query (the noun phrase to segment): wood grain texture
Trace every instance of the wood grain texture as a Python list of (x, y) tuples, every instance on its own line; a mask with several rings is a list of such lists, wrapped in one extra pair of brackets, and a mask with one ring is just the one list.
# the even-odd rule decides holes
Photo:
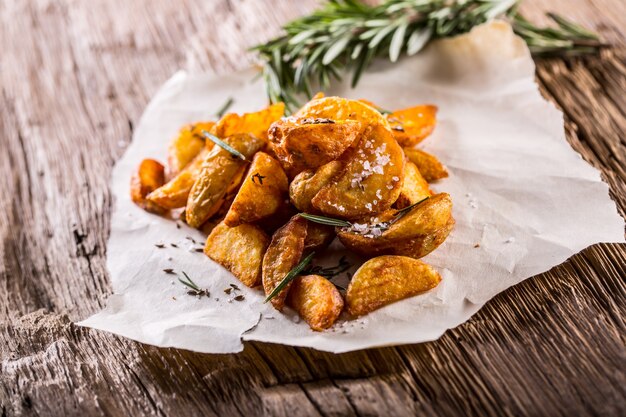
[[(601, 244), (593, 246), (550, 271), (500, 294), (465, 324), (448, 332), (438, 342), (333, 355), (312, 350), (251, 342), (237, 355), (208, 355), (147, 346), (101, 332), (79, 328), (71, 323), (102, 308), (111, 290), (104, 263), (112, 199), (108, 185), (112, 167), (129, 142), (141, 112), (158, 87), (178, 68), (221, 73), (253, 64), (255, 60), (245, 49), (278, 33), (280, 24), (314, 9), (316, 1), (196, 0), (170, 1), (76, 0), (0, 0), (0, 197), (0, 416), (73, 416), (309, 415), (314, 416), (425, 415), (429, 416), (626, 415), (626, 323), (626, 246)], [(523, 10), (530, 19), (541, 22), (543, 10), (556, 11), (597, 30), (616, 46), (596, 58), (539, 61), (536, 75), (543, 92), (565, 112), (568, 138), (574, 148), (602, 172), (623, 216), (626, 212), (626, 41), (626, 4), (621, 0), (526, 0)]]

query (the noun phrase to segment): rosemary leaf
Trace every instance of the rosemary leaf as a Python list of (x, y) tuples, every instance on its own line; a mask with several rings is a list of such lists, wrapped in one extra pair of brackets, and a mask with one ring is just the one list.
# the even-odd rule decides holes
[(425, 198), (411, 205), (399, 210), (395, 213), (396, 218), (392, 221), (395, 222), (397, 221), (404, 216), (414, 208), (430, 198), (431, 197), (425, 197)]
[(264, 302), (265, 304), (272, 299), (284, 289), (291, 281), (297, 277), (306, 266), (310, 263), (314, 256), (316, 252), (311, 252), (308, 256), (304, 258), (301, 262), (288, 273), (276, 287), (267, 297)]
[(208, 139), (223, 149), (227, 151), (236, 157), (246, 162), (245, 156), (235, 149), (226, 143), (215, 136), (204, 130), (202, 130), (202, 134)]
[(306, 213), (298, 213), (298, 216), (302, 217), (306, 219), (315, 223), (332, 226), (343, 227), (347, 227), (351, 226), (351, 223), (347, 221), (328, 217), (324, 216), (314, 215)]
[(234, 101), (233, 97), (229, 97), (218, 109), (215, 113), (215, 115), (219, 120), (225, 114), (232, 105)]
[(183, 270), (182, 272), (183, 276), (184, 274), (185, 280), (178, 278), (179, 281), (186, 286), (198, 292), (202, 292), (202, 289), (199, 288)]
[(391, 62), (396, 62), (399, 57), (402, 50), (405, 44), (405, 36), (407, 28), (409, 24), (407, 20), (407, 22), (401, 24), (395, 32), (391, 40), (389, 51), (389, 58)]

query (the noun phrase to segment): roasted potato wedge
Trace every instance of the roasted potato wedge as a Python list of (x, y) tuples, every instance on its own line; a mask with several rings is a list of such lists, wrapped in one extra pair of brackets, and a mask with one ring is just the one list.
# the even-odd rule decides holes
[(397, 110), (386, 116), (393, 132), (394, 137), (401, 146), (413, 146), (420, 142), (431, 134), (435, 127), (436, 121), (437, 107), (430, 105), (420, 105), (401, 110)]
[(256, 225), (244, 224), (234, 227), (229, 227), (223, 223), (219, 223), (211, 232), (206, 241), (204, 252), (207, 256), (227, 269), (248, 287), (253, 287), (261, 284), (261, 270), (263, 258), (270, 241), (269, 237)]
[(309, 253), (313, 251), (320, 252), (330, 245), (336, 235), (335, 232), (334, 227), (307, 221), (307, 234), (304, 245), (304, 253)]
[(162, 186), (165, 180), (164, 166), (156, 160), (150, 159), (144, 159), (140, 164), (137, 170), (133, 175), (131, 179), (131, 183), (130, 192), (132, 201), (145, 210), (157, 214), (163, 214), (166, 210), (162, 207), (146, 199), (147, 195), (158, 188)]
[[(224, 138), (238, 134), (248, 133), (267, 142), (268, 140), (268, 130), (272, 123), (281, 118), (284, 114), (284, 103), (275, 103), (260, 111), (251, 113), (245, 113), (241, 115), (234, 113), (229, 113), (223, 116), (212, 129), (211, 133), (220, 138)], [(206, 145), (210, 145), (209, 140)]]
[(354, 100), (331, 96), (312, 100), (303, 106), (294, 116), (301, 118), (328, 119), (336, 121), (349, 120), (360, 122), (364, 127), (369, 124), (380, 124), (386, 128), (390, 128), (388, 121), (379, 111), (367, 104), (358, 100)]
[(441, 162), (433, 155), (418, 149), (410, 148), (404, 148), (404, 152), (408, 159), (416, 165), (423, 178), (428, 182), (432, 182), (444, 178), (448, 177), (448, 172)]
[[(198, 227), (218, 211), (228, 190), (238, 186), (233, 180), (243, 173), (246, 162), (238, 158), (219, 146), (215, 146), (206, 156), (203, 161), (200, 173), (189, 194), (186, 207), (186, 222), (192, 227)], [(263, 140), (249, 134), (236, 134), (223, 139), (227, 144), (242, 154), (248, 159), (266, 145)]]
[[(305, 219), (298, 216), (293, 216), (288, 223), (275, 232), (263, 259), (262, 272), (262, 279), (264, 290), (267, 297), (281, 282), (290, 271), (299, 263), (303, 253), (304, 245), (307, 233), (307, 223)], [(286, 297), (293, 282), (292, 281), (279, 293), (271, 300), (272, 305), (279, 311), (283, 309)]]
[(289, 191), (290, 200), (293, 205), (300, 210), (305, 212), (309, 212), (313, 211), (311, 201), (319, 191), (341, 172), (344, 164), (339, 161), (332, 161), (322, 166), (315, 171), (311, 170), (304, 171), (297, 175), (290, 184)]
[(280, 164), (274, 158), (263, 152), (257, 152), (254, 157), (247, 174), (224, 220), (225, 224), (231, 227), (244, 223), (252, 223), (274, 214), (283, 203), (288, 187), (288, 180)]
[(407, 207), (432, 195), (433, 194), (429, 188), (427, 181), (423, 178), (415, 165), (411, 162), (405, 162), (404, 179), (400, 194), (394, 205), (395, 208), (401, 209)]
[(205, 146), (205, 140), (202, 131), (210, 131), (215, 124), (214, 122), (199, 122), (194, 124), (185, 126), (180, 130), (179, 134), (170, 144), (168, 148), (167, 164), (168, 168), (168, 176), (171, 178), (175, 176), (196, 157)]
[(314, 169), (338, 158), (357, 140), (363, 128), (361, 123), (349, 120), (343, 120), (335, 121), (330, 119), (302, 118), (289, 117), (280, 120), (272, 124), (269, 131), (269, 138), (273, 146), (273, 150), (288, 174), (292, 178), (299, 173), (307, 169)]
[(345, 157), (346, 166), (341, 174), (334, 180), (322, 188), (312, 200), (313, 207), (325, 214), (330, 216), (351, 219), (381, 212), (389, 208), (397, 199), (400, 193), (405, 162), (402, 150), (394, 139), (389, 130), (379, 123), (367, 127), (357, 146), (350, 151)]
[(318, 275), (309, 275), (305, 276), (300, 276), (295, 279), (288, 295), (287, 304), (296, 310), (302, 319), (307, 322), (312, 330), (321, 331), (330, 328), (335, 322), (341, 313), (344, 305), (343, 298), (335, 286), (327, 279)]
[(445, 193), (440, 193), (428, 199), (411, 210), (395, 222), (388, 217), (377, 220), (384, 224), (376, 233), (376, 227), (364, 228), (367, 224), (353, 223), (352, 228), (337, 228), (337, 234), (342, 243), (351, 250), (365, 256), (392, 255), (401, 255), (416, 258), (420, 258), (426, 255), (439, 246), (447, 237), (454, 225), (454, 220), (452, 216), (452, 203), (449, 195)]
[(418, 260), (402, 256), (380, 256), (364, 263), (355, 273), (346, 292), (346, 304), (348, 312), (354, 316), (364, 315), (384, 306), (429, 290), (437, 286), (441, 280), (440, 275), (430, 266)]
[(203, 148), (198, 155), (177, 175), (165, 184), (152, 192), (147, 197), (148, 200), (160, 206), (170, 209), (174, 209), (184, 207), (187, 202), (189, 193), (195, 182), (201, 170), (202, 164), (209, 152)]
[(273, 214), (257, 221), (255, 224), (259, 226), (270, 235), (273, 235), (276, 230), (283, 226), (288, 222), (290, 218), (297, 214), (299, 212), (290, 204), (289, 204), (288, 200), (284, 200)]

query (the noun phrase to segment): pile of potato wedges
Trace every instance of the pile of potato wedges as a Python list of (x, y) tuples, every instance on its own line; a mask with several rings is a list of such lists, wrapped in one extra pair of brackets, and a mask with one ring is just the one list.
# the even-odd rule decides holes
[[(131, 199), (150, 213), (180, 220), (208, 234), (204, 250), (207, 256), (227, 269), (248, 287), (261, 287), (275, 308), (281, 311), (286, 304), (297, 311), (313, 330), (321, 331), (332, 326), (344, 310), (348, 317), (360, 316), (393, 302), (421, 293), (437, 286), (441, 278), (433, 268), (419, 260), (442, 244), (454, 226), (451, 197), (445, 193), (434, 194), (428, 184), (449, 175), (436, 157), (414, 147), (433, 132), (436, 122), (436, 106), (422, 105), (387, 113), (366, 100), (352, 100), (318, 94), (293, 115), (285, 117), (283, 103), (273, 104), (258, 112), (244, 114), (228, 113), (215, 122), (205, 121), (184, 127), (168, 147), (166, 166), (152, 159), (143, 160), (131, 180)], [(350, 250), (369, 259), (355, 272), (344, 294), (328, 278), (314, 274), (294, 275), (294, 269), (325, 250), (336, 237)]]

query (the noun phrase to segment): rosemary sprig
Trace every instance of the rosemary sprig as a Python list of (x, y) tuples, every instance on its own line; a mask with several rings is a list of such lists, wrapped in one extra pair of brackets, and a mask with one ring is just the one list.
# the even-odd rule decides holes
[(208, 139), (214, 143), (230, 153), (234, 156), (246, 162), (246, 157), (241, 153), (214, 135), (213, 135), (205, 130), (202, 130), (202, 134)]
[(196, 284), (191, 279), (183, 270), (182, 273), (184, 275), (185, 279), (186, 280), (184, 280), (179, 277), (178, 280), (180, 282), (191, 289), (187, 294), (200, 296), (203, 295), (209, 296), (208, 290), (202, 289)]
[(218, 109), (215, 113), (215, 115), (219, 120), (225, 114), (232, 105), (234, 101), (233, 97), (229, 97)]
[(291, 281), (297, 277), (312, 260), (316, 252), (312, 252), (306, 257), (286, 275), (270, 294), (267, 297), (264, 302), (265, 304), (272, 299), (284, 289)]
[(343, 227), (350, 227), (351, 223), (347, 221), (328, 217), (324, 216), (314, 215), (306, 213), (298, 213), (298, 216), (302, 217), (306, 219), (315, 223), (332, 226)]
[(288, 110), (292, 111), (299, 106), (298, 95), (303, 94), (310, 97), (315, 89), (327, 90), (331, 79), (341, 79), (344, 72), (352, 72), (352, 86), (357, 84), (362, 73), (376, 57), (387, 56), (393, 63), (403, 54), (414, 55), (433, 39), (457, 35), (468, 31), (473, 27), (498, 17), (510, 19), (515, 32), (527, 42), (532, 53), (538, 55), (559, 55), (563, 56), (594, 52), (603, 45), (595, 34), (556, 15), (549, 15), (555, 22), (558, 28), (540, 28), (526, 21), (517, 11), (518, 0), (387, 0), (376, 6), (369, 6), (357, 0), (330, 0), (322, 8), (307, 16), (294, 20), (283, 27), (285, 34), (255, 47), (264, 63), (263, 74), (267, 93), (271, 102), (284, 101)]

